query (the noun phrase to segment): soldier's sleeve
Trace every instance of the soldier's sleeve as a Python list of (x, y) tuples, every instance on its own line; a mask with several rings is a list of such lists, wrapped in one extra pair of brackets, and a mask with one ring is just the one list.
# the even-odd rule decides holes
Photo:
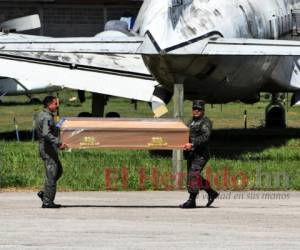
[(200, 135), (195, 138), (192, 143), (193, 145), (193, 147), (201, 147), (201, 146), (206, 144), (209, 140), (212, 130), (212, 125), (210, 121), (208, 120), (207, 119), (204, 123), (203, 125), (202, 123), (201, 131)]
[(62, 143), (59, 137), (54, 136), (51, 132), (50, 126), (51, 128), (51, 122), (52, 122), (50, 117), (44, 117), (42, 125), (42, 137), (46, 140), (54, 144), (59, 147)]

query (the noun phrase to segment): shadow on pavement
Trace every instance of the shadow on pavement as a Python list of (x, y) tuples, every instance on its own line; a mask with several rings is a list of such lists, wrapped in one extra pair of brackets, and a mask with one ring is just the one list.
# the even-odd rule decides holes
[[(186, 210), (190, 210), (188, 209), (182, 209), (178, 207), (180, 206), (165, 206), (147, 205), (62, 205), (61, 208), (135, 208), (142, 208), (140, 209), (149, 208), (168, 208)], [(197, 206), (197, 208), (195, 209), (207, 208), (206, 206)], [(208, 208), (218, 208), (213, 206), (212, 206)]]

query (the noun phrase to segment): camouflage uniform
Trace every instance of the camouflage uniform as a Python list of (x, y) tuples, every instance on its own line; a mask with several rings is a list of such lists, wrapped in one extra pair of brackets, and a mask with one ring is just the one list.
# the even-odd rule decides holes
[(190, 131), (190, 136), (189, 140), (192, 145), (192, 150), (187, 152), (187, 167), (188, 175), (187, 182), (188, 192), (191, 194), (198, 194), (199, 190), (203, 189), (209, 193), (212, 190), (208, 181), (201, 176), (201, 172), (205, 166), (208, 161), (210, 156), (209, 151), (209, 147), (208, 143), (212, 130), (212, 122), (205, 116), (201, 118), (194, 118), (189, 125)]
[(56, 193), (56, 184), (58, 180), (61, 176), (63, 171), (61, 163), (58, 156), (58, 147), (62, 144), (60, 140), (59, 133), (59, 129), (56, 125), (54, 118), (54, 114), (46, 108), (38, 114), (36, 118), (36, 130), (39, 142), (39, 149), (40, 155), (44, 163), (46, 175), (45, 174), (45, 178), (43, 204), (50, 204), (54, 201)]

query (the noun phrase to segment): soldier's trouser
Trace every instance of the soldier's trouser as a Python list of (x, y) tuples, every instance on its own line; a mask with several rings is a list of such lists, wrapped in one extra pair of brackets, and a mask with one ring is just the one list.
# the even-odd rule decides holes
[(210, 186), (210, 185), (209, 181), (208, 181), (202, 177), (201, 173), (205, 166), (208, 160), (204, 157), (200, 156), (196, 156), (187, 160), (187, 169), (188, 173), (187, 178), (187, 184), (188, 192), (191, 194), (198, 194), (200, 190), (204, 190), (209, 194), (213, 191)]
[(54, 199), (55, 199), (57, 183), (58, 180), (61, 176), (63, 172), (62, 166), (60, 161), (59, 161), (58, 157), (48, 157), (44, 158), (43, 156), (43, 159), (45, 167), (45, 173), (44, 194), (43, 204), (48, 204), (53, 203)]

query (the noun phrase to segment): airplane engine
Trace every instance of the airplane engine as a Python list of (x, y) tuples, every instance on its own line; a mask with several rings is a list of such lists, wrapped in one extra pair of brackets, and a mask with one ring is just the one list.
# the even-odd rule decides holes
[(284, 105), (278, 100), (276, 101), (271, 103), (266, 107), (265, 116), (265, 128), (286, 128), (286, 114)]

